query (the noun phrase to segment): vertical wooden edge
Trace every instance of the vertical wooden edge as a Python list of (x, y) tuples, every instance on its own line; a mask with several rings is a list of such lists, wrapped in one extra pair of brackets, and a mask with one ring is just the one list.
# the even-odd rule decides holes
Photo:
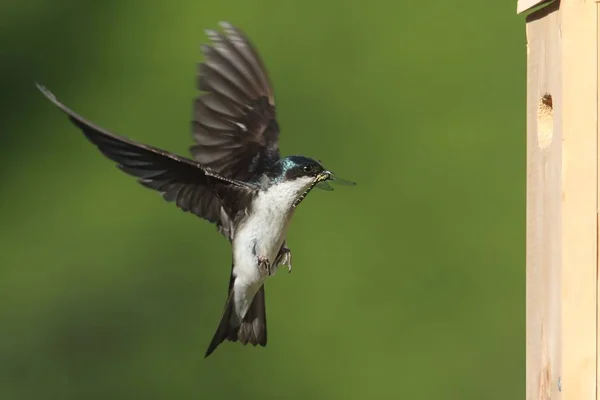
[[(598, 344), (600, 328), (600, 284), (598, 280), (600, 237), (599, 232), (600, 166), (598, 160), (600, 147), (598, 119), (600, 115), (599, 29), (600, 13), (598, 0), (564, 0), (530, 14), (527, 19), (528, 62), (527, 73), (527, 245), (526, 302), (527, 313), (526, 332), (527, 338), (526, 363), (526, 399), (580, 400), (600, 398), (600, 350)], [(548, 131), (541, 124), (539, 101), (546, 91), (552, 95), (553, 105), (551, 137), (541, 140)]]
[(526, 197), (526, 400), (533, 400), (539, 398), (536, 383), (541, 369), (542, 347), (541, 341), (542, 321), (541, 311), (542, 305), (542, 280), (538, 260), (539, 237), (535, 209), (539, 190), (536, 177), (538, 173), (536, 167), (537, 162), (533, 145), (534, 134), (536, 127), (532, 101), (533, 92), (537, 92), (537, 62), (539, 50), (538, 36), (536, 31), (537, 27), (527, 22), (526, 26), (527, 48), (527, 151), (526, 162), (527, 174)]
[(543, 121), (538, 118), (541, 99), (546, 95), (551, 95), (554, 102), (560, 103), (561, 91), (560, 79), (561, 71), (559, 41), (559, 19), (556, 8), (540, 10), (530, 17), (526, 26), (527, 38), (527, 199), (526, 318), (526, 399), (559, 398), (556, 382), (561, 373), (560, 327), (561, 237), (561, 143), (560, 127), (553, 127), (553, 116), (551, 108)]
[(597, 257), (598, 235), (597, 219), (598, 191), (597, 89), (598, 85), (597, 52), (597, 2), (576, 0), (562, 0), (560, 7), (561, 21), (562, 97), (561, 110), (563, 142), (562, 147), (562, 221), (561, 328), (562, 398), (566, 400), (595, 399), (597, 394)]
[[(599, 363), (600, 357), (599, 343), (600, 337), (598, 336), (600, 332), (600, 280), (598, 280), (598, 270), (600, 266), (600, 182), (598, 184), (597, 203), (596, 207), (597, 213), (597, 248), (596, 263), (597, 267), (596, 308), (596, 395), (596, 399), (600, 399), (600, 367)], [(600, 71), (600, 6), (596, 1), (596, 67), (597, 71), (596, 80), (596, 101), (597, 105), (596, 112), (596, 127), (597, 149), (597, 153), (600, 158)], [(597, 177), (600, 180), (600, 162), (597, 162)]]

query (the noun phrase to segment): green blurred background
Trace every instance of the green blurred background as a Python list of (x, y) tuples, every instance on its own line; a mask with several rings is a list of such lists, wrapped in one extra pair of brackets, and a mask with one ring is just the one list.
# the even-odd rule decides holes
[[(379, 398), (432, 399), (502, 399), (523, 397), (524, 389), (525, 46), (524, 19), (515, 14), (516, 1), (351, 2), (339, 0), (249, 1), (130, 1), (32, 0), (0, 4), (0, 142), (2, 146), (0, 195), (0, 400), (106, 399), (356, 399)], [(143, 142), (186, 155), (191, 139), (189, 128), (200, 44), (207, 41), (204, 31), (223, 19), (245, 29), (264, 58), (276, 89), (282, 154), (303, 154), (318, 158), (339, 175), (359, 182), (356, 188), (339, 187), (334, 193), (314, 191), (298, 210), (287, 240), (294, 253), (294, 273), (279, 273), (267, 283), (269, 346), (259, 349), (226, 342), (207, 360), (202, 357), (221, 316), (230, 270), (230, 247), (211, 224), (178, 210), (113, 167), (34, 87), (34, 80), (43, 83), (64, 102), (97, 124)]]

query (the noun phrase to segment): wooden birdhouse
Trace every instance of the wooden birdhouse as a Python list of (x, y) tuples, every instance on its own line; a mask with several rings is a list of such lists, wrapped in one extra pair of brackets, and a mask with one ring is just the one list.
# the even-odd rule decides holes
[(526, 13), (527, 59), (527, 156), (526, 335), (526, 399), (600, 400), (598, 355), (599, 297), (598, 276), (599, 222), (599, 140), (599, 40), (600, 0), (576, 0), (550, 1), (518, 0), (518, 13)]

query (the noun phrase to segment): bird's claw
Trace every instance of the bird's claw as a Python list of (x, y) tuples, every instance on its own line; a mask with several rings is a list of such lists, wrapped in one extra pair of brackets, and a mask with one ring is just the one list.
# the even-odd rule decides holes
[(264, 256), (258, 254), (257, 258), (258, 262), (258, 266), (267, 272), (268, 276), (271, 276), (272, 272), (271, 268), (271, 264), (268, 258)]
[(288, 273), (292, 273), (292, 254), (290, 249), (286, 247), (282, 247), (278, 255), (277, 260), (277, 265), (287, 266), (288, 268)]

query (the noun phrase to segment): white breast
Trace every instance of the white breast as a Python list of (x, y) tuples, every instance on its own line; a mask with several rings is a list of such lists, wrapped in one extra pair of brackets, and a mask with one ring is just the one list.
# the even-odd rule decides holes
[(241, 224), (237, 229), (233, 240), (234, 274), (235, 278), (234, 289), (236, 309), (239, 316), (245, 315), (256, 293), (267, 277), (264, 271), (258, 268), (257, 255), (267, 257), (274, 269), (273, 264), (286, 235), (293, 212), (292, 204), (312, 182), (313, 178), (305, 177), (289, 182), (283, 182), (273, 185), (269, 189), (259, 192), (249, 216)]

